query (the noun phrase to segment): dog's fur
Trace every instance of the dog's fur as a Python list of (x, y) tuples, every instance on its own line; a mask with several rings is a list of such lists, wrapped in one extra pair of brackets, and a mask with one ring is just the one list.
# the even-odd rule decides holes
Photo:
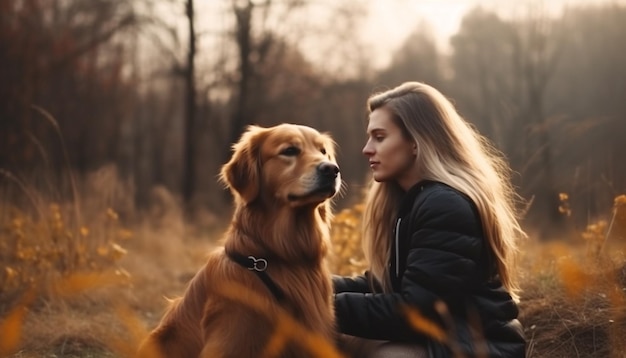
[[(329, 200), (339, 189), (341, 181), (334, 155), (334, 143), (330, 137), (306, 126), (286, 124), (268, 128), (250, 126), (233, 147), (234, 152), (230, 161), (221, 168), (221, 179), (231, 190), (235, 198), (235, 212), (224, 238), (224, 246), (210, 253), (206, 264), (191, 281), (183, 297), (173, 302), (156, 329), (152, 331), (139, 350), (139, 357), (154, 356), (158, 352), (163, 357), (258, 357), (263, 352), (276, 328), (276, 318), (284, 311), (307, 329), (331, 342), (334, 338), (334, 314), (331, 277), (325, 261), (329, 240), (330, 205)], [(287, 304), (282, 306), (255, 273), (234, 262), (225, 254), (225, 250), (267, 259), (269, 276), (285, 293)], [(307, 357), (306, 350), (292, 339), (281, 353), (281, 357)], [(234, 285), (247, 288), (239, 292), (241, 300), (235, 300), (225, 292)], [(263, 311), (256, 310), (244, 301), (252, 298), (255, 305), (266, 307)]]

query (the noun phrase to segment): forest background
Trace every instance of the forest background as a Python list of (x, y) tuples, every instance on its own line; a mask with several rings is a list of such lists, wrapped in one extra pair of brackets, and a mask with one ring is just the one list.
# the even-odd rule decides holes
[[(230, 156), (230, 148), (248, 124), (271, 125), (286, 122), (305, 124), (330, 133), (339, 145), (339, 162), (345, 184), (344, 195), (336, 201), (337, 211), (357, 209), (369, 179), (367, 162), (362, 156), (367, 115), (365, 104), (368, 95), (412, 79), (433, 85), (453, 100), (461, 114), (505, 154), (515, 172), (514, 182), (525, 201), (523, 224), (534, 240), (547, 245), (564, 242), (589, 248), (589, 237), (599, 237), (593, 244), (596, 260), (607, 244), (626, 240), (620, 228), (619, 195), (626, 193), (626, 106), (626, 5), (618, 1), (570, 6), (557, 13), (548, 10), (548, 1), (520, 1), (515, 12), (477, 6), (467, 11), (449, 41), (441, 41), (428, 22), (417, 19), (404, 41), (394, 50), (370, 41), (355, 30), (371, 15), (367, 1), (247, 0), (200, 1), (184, 0), (0, 0), (0, 217), (4, 222), (1, 282), (3, 286), (0, 316), (9, 314), (33, 279), (20, 276), (19, 265), (27, 264), (30, 256), (13, 245), (20, 240), (16, 226), (57, 219), (59, 234), (67, 239), (64, 225), (77, 237), (101, 242), (73, 248), (75, 256), (94, 249), (98, 264), (69, 260), (59, 249), (49, 265), (62, 273), (74, 272), (84, 266), (105, 266), (127, 252), (108, 238), (130, 236), (147, 217), (162, 218), (174, 207), (179, 208), (186, 236), (216, 238), (231, 210), (231, 197), (217, 181), (219, 168)], [(626, 316), (624, 305), (616, 307), (622, 325)], [(572, 254), (561, 252), (546, 263), (550, 268), (558, 257)], [(41, 262), (40, 247), (29, 255)], [(575, 283), (588, 274), (575, 271)], [(9, 289), (16, 276), (21, 284)], [(163, 220), (156, 226), (167, 229)]]

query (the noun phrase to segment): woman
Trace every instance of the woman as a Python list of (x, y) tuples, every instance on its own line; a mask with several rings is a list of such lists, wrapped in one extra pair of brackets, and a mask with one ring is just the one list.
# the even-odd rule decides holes
[(517, 239), (525, 236), (517, 220), (514, 205), (515, 193), (510, 183), (509, 169), (497, 152), (456, 111), (453, 105), (439, 91), (423, 83), (409, 82), (369, 98), (368, 140), (362, 152), (368, 157), (374, 181), (368, 195), (364, 217), (363, 247), (370, 266), (367, 273), (360, 277), (334, 277), (335, 301), (338, 328), (344, 334), (340, 342), (345, 350), (357, 357), (525, 357), (525, 343), (522, 327), (518, 321), (517, 294), (518, 290), (513, 263)]

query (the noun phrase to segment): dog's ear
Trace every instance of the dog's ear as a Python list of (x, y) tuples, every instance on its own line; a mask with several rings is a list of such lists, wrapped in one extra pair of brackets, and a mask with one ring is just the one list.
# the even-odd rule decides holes
[(259, 194), (261, 177), (260, 172), (260, 148), (266, 132), (265, 128), (257, 126), (248, 126), (238, 142), (232, 146), (233, 154), (229, 162), (221, 167), (220, 180), (228, 186), (235, 195), (242, 199), (245, 204), (248, 204), (255, 200)]

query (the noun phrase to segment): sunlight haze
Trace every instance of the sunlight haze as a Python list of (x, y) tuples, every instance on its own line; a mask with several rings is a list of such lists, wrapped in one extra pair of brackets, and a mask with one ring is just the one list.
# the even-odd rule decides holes
[(504, 17), (514, 17), (523, 15), (530, 4), (538, 4), (549, 14), (557, 15), (568, 6), (594, 5), (604, 3), (625, 3), (625, 0), (571, 0), (519, 1), (487, 0), (369, 0), (368, 15), (364, 21), (361, 34), (365, 42), (373, 45), (379, 55), (374, 60), (374, 67), (382, 67), (388, 64), (393, 51), (399, 47), (410, 33), (423, 24), (431, 30), (441, 50), (448, 51), (448, 39), (456, 33), (465, 14), (473, 8), (479, 6), (495, 11)]

